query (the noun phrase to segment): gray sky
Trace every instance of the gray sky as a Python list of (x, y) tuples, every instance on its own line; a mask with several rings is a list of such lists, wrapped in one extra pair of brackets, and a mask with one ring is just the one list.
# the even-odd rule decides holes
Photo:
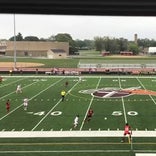
[[(134, 40), (134, 34), (137, 33), (139, 38), (144, 39), (142, 38), (156, 39), (156, 17), (146, 17), (112, 16), (76, 16), (54, 15), (28, 15), (16, 14), (15, 16), (16, 34), (20, 32), (24, 36), (22, 37), (29, 36), (34, 36), (46, 38), (50, 37), (51, 35), (55, 35), (59, 33), (69, 33), (75, 41), (76, 38), (81, 40), (88, 39), (94, 39), (94, 37), (99, 36), (101, 37), (106, 36), (118, 38), (122, 37), (130, 40)], [(0, 14), (0, 39), (8, 39), (14, 35), (14, 14)]]

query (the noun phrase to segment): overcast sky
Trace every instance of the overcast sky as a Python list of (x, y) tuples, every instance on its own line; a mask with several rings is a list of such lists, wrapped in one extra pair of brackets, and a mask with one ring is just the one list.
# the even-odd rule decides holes
[[(36, 36), (39, 38), (47, 38), (53, 35), (60, 33), (69, 33), (75, 41), (76, 38), (81, 40), (88, 39), (94, 39), (94, 37), (98, 36), (102, 37), (106, 36), (118, 38), (122, 37), (130, 40), (134, 40), (134, 34), (138, 33), (138, 38), (145, 39), (143, 38), (156, 39), (156, 17), (132, 17), (126, 16), (128, 17), (118, 16), (76, 16), (54, 15), (26, 15), (16, 14), (15, 16), (16, 34), (20, 32), (23, 37), (30, 36)], [(0, 14), (0, 39), (8, 39), (14, 35), (14, 14)]]

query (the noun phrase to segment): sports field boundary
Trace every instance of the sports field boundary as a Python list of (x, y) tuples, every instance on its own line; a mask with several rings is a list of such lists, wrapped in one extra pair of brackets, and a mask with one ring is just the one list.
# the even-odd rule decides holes
[[(1, 131), (0, 134), (0, 138), (40, 138), (45, 137), (43, 138), (50, 137), (122, 137), (123, 135), (123, 131), (115, 131), (111, 130), (105, 131), (80, 131), (72, 130), (70, 131)], [(132, 136), (135, 137), (156, 137), (156, 131), (134, 131)]]
[(81, 76), (83, 78), (101, 78), (99, 77), (104, 78), (146, 78), (144, 79), (149, 78), (151, 78), (155, 80), (156, 76), (154, 75), (146, 75), (148, 76), (142, 75), (32, 75), (34, 74), (30, 75), (12, 75), (12, 76), (4, 74), (5, 75), (0, 75), (4, 78), (12, 78), (10, 77), (15, 78), (35, 78), (33, 79), (40, 78), (59, 78), (61, 77), (68, 78), (66, 77), (71, 78), (79, 78)]

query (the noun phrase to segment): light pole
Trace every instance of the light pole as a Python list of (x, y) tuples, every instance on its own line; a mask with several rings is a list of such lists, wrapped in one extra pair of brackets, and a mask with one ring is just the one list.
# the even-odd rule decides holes
[(15, 13), (14, 15), (14, 69), (16, 69), (16, 26), (15, 17)]

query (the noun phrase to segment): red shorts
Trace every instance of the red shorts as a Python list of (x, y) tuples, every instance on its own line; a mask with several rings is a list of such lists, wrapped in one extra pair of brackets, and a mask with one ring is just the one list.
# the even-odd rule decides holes
[(126, 134), (130, 135), (132, 133), (129, 131), (124, 131), (124, 135), (128, 135)]
[(7, 110), (11, 109), (9, 108), (11, 107), (6, 107)]

